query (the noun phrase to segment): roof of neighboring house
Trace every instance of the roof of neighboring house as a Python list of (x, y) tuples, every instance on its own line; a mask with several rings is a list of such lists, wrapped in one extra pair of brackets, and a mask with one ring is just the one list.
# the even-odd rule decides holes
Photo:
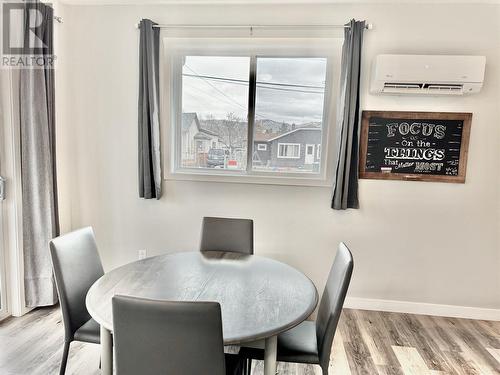
[(205, 129), (204, 129), (200, 127), (200, 132), (201, 132), (214, 136), (218, 136), (216, 137), (220, 136), (216, 133), (212, 131)]
[(276, 133), (256, 133), (254, 136), (254, 141), (261, 142), (266, 142), (270, 139), (275, 137), (279, 135)]
[(196, 125), (200, 133), (205, 133), (209, 135), (218, 137), (220, 136), (216, 133), (212, 131), (205, 129), (201, 128), (201, 126), (197, 116), (197, 112), (189, 112), (185, 113), (182, 113), (182, 130), (183, 132), (188, 131), (188, 130), (194, 120), (196, 123)]
[(321, 127), (310, 125), (311, 126), (300, 127), (282, 134), (276, 135), (275, 133), (273, 138), (267, 139), (267, 142), (270, 142), (288, 135), (299, 131), (308, 130), (321, 131), (322, 129)]
[(198, 132), (194, 137), (194, 139), (196, 139), (211, 140), (212, 138), (212, 137), (203, 132)]

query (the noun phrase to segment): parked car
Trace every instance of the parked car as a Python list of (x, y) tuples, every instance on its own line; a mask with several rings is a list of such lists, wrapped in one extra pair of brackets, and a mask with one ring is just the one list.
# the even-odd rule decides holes
[(225, 165), (225, 151), (222, 149), (215, 149), (211, 148), (208, 153), (207, 164), (208, 167), (224, 167)]

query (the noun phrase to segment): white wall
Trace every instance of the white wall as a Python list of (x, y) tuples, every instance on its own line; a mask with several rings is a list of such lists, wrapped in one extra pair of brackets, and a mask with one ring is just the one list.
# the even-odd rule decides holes
[[(500, 309), (500, 198), (499, 194), (500, 130), (500, 7), (495, 5), (389, 5), (161, 6), (65, 6), (64, 40), (61, 52), (65, 66), (60, 73), (62, 87), (58, 94), (60, 142), (59, 157), (64, 166), (62, 190), (65, 228), (93, 225), (97, 235), (105, 268), (109, 269), (137, 258), (137, 249), (148, 249), (148, 255), (197, 249), (202, 215), (254, 218), (256, 227), (256, 252), (288, 263), (307, 273), (321, 291), (339, 241), (345, 241), (353, 250), (356, 265), (349, 295), (355, 297), (469, 306)], [(360, 180), (361, 209), (342, 212), (330, 210), (331, 190), (327, 188), (169, 181), (164, 184), (164, 197), (159, 201), (139, 200), (137, 190), (137, 31), (133, 25), (141, 18), (150, 18), (160, 23), (343, 23), (353, 18), (370, 20), (376, 28), (366, 33), (363, 56), (362, 108), (376, 110), (469, 111), (474, 113), (466, 184), (456, 184)], [(373, 56), (380, 53), (475, 54), (487, 56), (486, 82), (481, 94), (462, 98), (383, 97), (368, 95), (369, 68)]]

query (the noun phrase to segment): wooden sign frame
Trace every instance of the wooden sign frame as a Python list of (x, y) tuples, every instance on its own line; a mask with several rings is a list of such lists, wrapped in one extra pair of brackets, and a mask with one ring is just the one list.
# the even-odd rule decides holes
[[(472, 117), (472, 113), (444, 112), (417, 112), (395, 111), (362, 111), (360, 143), (359, 174), (359, 178), (368, 179), (398, 180), (415, 181), (445, 182), (452, 183), (465, 183), (467, 162), (469, 140)], [(422, 119), (449, 120), (462, 120), (463, 124), (459, 162), (459, 166), (458, 175), (454, 176), (448, 175), (416, 174), (391, 173), (379, 172), (367, 172), (365, 169), (366, 165), (369, 124), (369, 120), (373, 117), (388, 119), (406, 119), (410, 121)]]

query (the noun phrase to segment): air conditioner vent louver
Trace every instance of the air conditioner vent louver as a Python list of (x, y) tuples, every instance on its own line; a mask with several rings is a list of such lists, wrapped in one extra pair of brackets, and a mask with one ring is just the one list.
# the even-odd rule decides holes
[(452, 91), (460, 91), (463, 89), (463, 85), (459, 84), (427, 84), (423, 87), (429, 90), (442, 90), (447, 91), (445, 90)]
[(384, 83), (384, 88), (403, 89), (421, 89), (423, 86), (423, 84), (409, 83), (403, 83), (399, 82), (397, 83), (391, 82), (388, 82)]

